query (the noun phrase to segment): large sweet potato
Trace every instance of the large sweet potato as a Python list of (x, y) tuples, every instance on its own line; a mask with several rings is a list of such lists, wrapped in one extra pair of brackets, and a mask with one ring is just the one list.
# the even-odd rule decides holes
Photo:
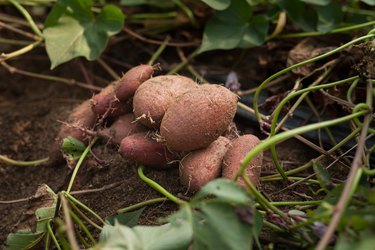
[(166, 76), (158, 76), (145, 81), (137, 90), (133, 99), (133, 111), (135, 115), (141, 123), (149, 127), (159, 129), (164, 114), (171, 104), (175, 101), (177, 97), (198, 86), (194, 81), (186, 77), (174, 75), (168, 75)]
[(172, 151), (189, 151), (206, 147), (209, 145), (225, 132), (229, 125), (232, 121), (236, 112), (237, 96), (224, 87), (217, 85), (205, 84), (193, 89), (182, 95), (169, 107), (164, 116), (160, 128), (160, 134), (165, 141), (168, 148)]

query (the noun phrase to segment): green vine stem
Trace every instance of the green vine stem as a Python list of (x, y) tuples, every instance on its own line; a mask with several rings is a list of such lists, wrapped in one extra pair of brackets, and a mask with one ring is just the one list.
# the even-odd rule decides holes
[(73, 201), (69, 200), (68, 200), (70, 205), (71, 205), (74, 210), (82, 217), (82, 219), (86, 220), (86, 222), (93, 226), (95, 228), (101, 231), (102, 229), (102, 227), (98, 225), (94, 222), (85, 214), (81, 211)]
[(35, 23), (31, 16), (23, 6), (19, 4), (19, 2), (15, 0), (9, 0), (20, 12), (25, 18), (28, 22), (31, 28), (34, 32), (37, 35), (41, 38), (43, 38), (43, 34), (42, 33)]
[[(312, 86), (295, 92), (289, 95), (282, 100), (276, 108), (273, 113), (273, 117), (272, 120), (270, 133), (269, 137), (271, 137), (275, 135), (276, 131), (276, 127), (277, 121), (284, 105), (290, 101), (293, 98), (297, 96), (305, 94), (313, 91), (327, 88), (331, 88), (338, 85), (353, 81), (359, 78), (358, 76), (354, 76), (346, 79), (326, 84), (322, 84), (317, 86)], [(271, 145), (270, 150), (271, 148), (271, 155), (274, 163), (281, 176), (285, 179), (287, 179), (287, 176), (283, 170), (278, 158), (275, 145)], [(354, 121), (356, 121), (355, 119), (354, 117)]]
[(305, 133), (314, 130), (328, 126), (330, 126), (349, 121), (354, 118), (362, 116), (368, 114), (369, 110), (364, 110), (346, 116), (331, 120), (323, 122), (308, 125), (291, 130), (278, 134), (272, 137), (270, 137), (263, 141), (251, 150), (245, 157), (242, 161), (240, 168), (236, 175), (235, 174), (234, 181), (240, 176), (244, 175), (244, 171), (254, 157), (261, 152), (275, 144), (291, 138), (296, 135)]
[(51, 226), (51, 221), (50, 219), (47, 223), (47, 228), (49, 235), (54, 243), (56, 247), (58, 250), (62, 250), (60, 245), (58, 241), (55, 236)]
[(154, 181), (145, 176), (143, 172), (143, 166), (140, 166), (138, 169), (138, 175), (140, 178), (142, 180), (154, 189), (165, 196), (166, 197), (173, 202), (179, 205), (185, 204), (188, 203), (178, 198), (169, 192), (157, 183)]
[(75, 236), (74, 226), (72, 220), (72, 219), (69, 213), (69, 209), (67, 200), (65, 196), (61, 193), (60, 192), (60, 196), (62, 211), (65, 224), (65, 230), (64, 230), (68, 239), (70, 246), (72, 250), (80, 250), (79, 245)]
[[(284, 179), (280, 176), (278, 176), (276, 177), (264, 179), (262, 179), (262, 183), (263, 182), (278, 181)], [(294, 181), (300, 181), (306, 179), (302, 177), (288, 177), (289, 180)], [(316, 184), (320, 185), (320, 182), (318, 180), (310, 179), (305, 181), (309, 182), (308, 183), (312, 184)]]
[(189, 64), (190, 60), (191, 60), (196, 56), (198, 55), (200, 47), (199, 49), (199, 47), (193, 51), (187, 58), (188, 59), (183, 61), (177, 65), (166, 74), (168, 75), (175, 74), (185, 67), (185, 66)]
[(107, 224), (101, 217), (88, 207), (84, 204), (71, 195), (65, 191), (61, 192), (71, 201), (77, 205), (84, 209), (91, 214), (100, 221), (103, 225)]
[(83, 231), (93, 244), (96, 244), (96, 242), (94, 238), (88, 229), (75, 213), (71, 210), (69, 210), (69, 213), (72, 218), (80, 227)]
[(43, 158), (38, 160), (30, 161), (23, 161), (15, 160), (11, 159), (4, 155), (0, 155), (0, 161), (2, 161), (10, 165), (19, 166), (35, 166), (48, 161), (49, 159), (49, 157)]
[(358, 29), (360, 29), (371, 26), (375, 25), (375, 21), (371, 21), (369, 22), (363, 23), (355, 25), (351, 25), (351, 26), (334, 29), (328, 32), (322, 33), (324, 32), (306, 32), (289, 34), (285, 34), (277, 36), (276, 38), (285, 39), (293, 38), (308, 37), (325, 35), (330, 34), (342, 33)]
[(297, 206), (314, 205), (320, 205), (322, 202), (322, 200), (315, 200), (311, 201), (290, 201), (282, 202), (284, 201), (276, 202), (271, 202), (269, 203), (275, 206)]
[(283, 211), (280, 210), (275, 206), (270, 203), (255, 187), (249, 179), (247, 175), (243, 171), (242, 177), (249, 190), (251, 194), (253, 194), (261, 205), (266, 209), (270, 210), (281, 217), (285, 220), (286, 220), (287, 222), (288, 218)]
[[(360, 132), (360, 128), (356, 128), (358, 129), (353, 130), (348, 136), (341, 141), (335, 145), (330, 149), (327, 152), (327, 156), (340, 148), (354, 138)], [(305, 164), (299, 167), (285, 172), (286, 175), (291, 175), (296, 174), (305, 170), (309, 168), (313, 165), (314, 161), (321, 161), (326, 155), (320, 155), (320, 156), (316, 158), (311, 160)], [(270, 178), (280, 177), (280, 175), (278, 174), (272, 174), (274, 175), (264, 176), (266, 177), (261, 177), (261, 181), (264, 181)]]
[(11, 58), (13, 58), (24, 54), (32, 50), (36, 47), (41, 43), (41, 41), (37, 41), (24, 47), (18, 50), (14, 51), (10, 53), (2, 53), (0, 56), (0, 62), (2, 62)]
[(163, 197), (161, 198), (157, 198), (151, 199), (144, 201), (138, 203), (118, 210), (117, 211), (118, 214), (123, 213), (129, 212), (143, 207), (149, 205), (157, 203), (165, 202), (169, 200), (168, 198)]
[(163, 42), (155, 52), (150, 59), (147, 64), (149, 65), (153, 65), (154, 63), (159, 57), (165, 49), (167, 45), (170, 40), (170, 36), (167, 36)]
[(66, 192), (66, 193), (70, 193), (71, 190), (75, 179), (78, 172), (78, 171), (87, 155), (90, 151), (90, 150), (97, 140), (98, 139), (96, 136), (86, 148), (80, 157), (75, 167), (67, 189)]
[(262, 120), (260, 116), (258, 105), (258, 101), (260, 93), (269, 82), (278, 77), (294, 69), (299, 67), (319, 60), (325, 58), (338, 52), (350, 46), (351, 45), (370, 38), (375, 37), (375, 34), (371, 34), (371, 31), (370, 34), (360, 37), (349, 42), (324, 54), (304, 61), (293, 65), (280, 71), (269, 77), (264, 81), (259, 86), (254, 96), (253, 103), (256, 118), (259, 123), (262, 124)]
[(359, 82), (359, 79), (356, 80), (352, 82), (354, 83), (352, 83), (347, 91), (347, 101), (351, 103), (353, 103), (352, 96), (353, 96), (353, 92), (356, 88)]

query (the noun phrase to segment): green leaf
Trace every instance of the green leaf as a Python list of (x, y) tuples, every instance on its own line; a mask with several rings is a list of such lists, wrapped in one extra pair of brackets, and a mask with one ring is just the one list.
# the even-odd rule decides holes
[(344, 14), (342, 10), (342, 5), (336, 2), (331, 2), (329, 5), (325, 6), (317, 7), (318, 19), (318, 24), (317, 28), (319, 32), (327, 32), (337, 27), (341, 22), (343, 18)]
[(86, 147), (84, 143), (70, 136), (69, 136), (65, 138), (64, 138), (61, 146), (61, 150), (72, 158), (79, 158), (82, 154), (84, 151)]
[(235, 250), (252, 249), (252, 228), (250, 224), (242, 222), (234, 211), (233, 207), (230, 204), (215, 200), (210, 200), (206, 202), (202, 202), (195, 210), (194, 223), (194, 234), (193, 249), (205, 249), (226, 250), (230, 249)]
[(314, 162), (313, 164), (313, 168), (316, 175), (319, 181), (322, 188), (327, 192), (333, 188), (334, 186), (331, 180), (330, 174), (329, 173), (327, 169), (323, 167), (323, 165), (319, 162)]
[(222, 11), (217, 11), (213, 17), (207, 23), (204, 31), (200, 53), (207, 51), (218, 49), (232, 49), (238, 47), (246, 32), (249, 26), (249, 22), (252, 14), (252, 8), (243, 0), (239, 1), (232, 1), (232, 4), (226, 9)]
[(287, 12), (289, 18), (296, 24), (306, 31), (311, 31), (316, 30), (317, 27), (318, 17), (315, 9), (298, 0), (280, 0), (279, 2), (279, 6)]
[(363, 2), (369, 5), (374, 6), (375, 4), (375, 0), (360, 0)]
[(144, 207), (137, 210), (130, 212), (120, 214), (109, 217), (106, 220), (106, 222), (112, 225), (114, 225), (116, 221), (121, 225), (125, 225), (129, 227), (133, 227), (137, 225), (140, 217), (145, 208), (146, 207)]
[(180, 221), (178, 222), (165, 224), (161, 226), (138, 226), (134, 227), (134, 230), (138, 236), (142, 243), (143, 250), (168, 250), (187, 249), (191, 241), (192, 237), (192, 230), (191, 226), (188, 222), (184, 221)]
[(45, 233), (43, 232), (32, 232), (29, 230), (20, 230), (15, 233), (12, 233), (8, 235), (5, 245), (5, 250), (14, 250), (27, 249), (31, 249), (40, 242), (40, 240), (44, 237)]
[(216, 10), (223, 10), (229, 7), (231, 3), (231, 0), (201, 0), (205, 3), (212, 8)]
[(165, 8), (170, 8), (174, 6), (174, 1), (172, 0), (162, 0), (164, 1), (156, 0), (121, 0), (119, 5), (130, 6), (145, 5), (149, 5), (154, 7)]
[(46, 43), (46, 49), (51, 62), (51, 69), (76, 57), (83, 56), (89, 60), (96, 60), (104, 50), (108, 42), (109, 37), (117, 33), (123, 28), (124, 16), (120, 9), (113, 5), (106, 5), (96, 17), (91, 11), (92, 0), (83, 0), (79, 1), (73, 0), (59, 0), (54, 6), (45, 23), (44, 35)]
[(251, 198), (248, 196), (247, 192), (234, 182), (227, 179), (221, 178), (215, 180), (208, 183), (200, 189), (198, 193), (194, 196), (193, 201), (196, 201), (206, 197), (214, 195), (215, 196), (222, 201), (225, 201), (229, 203), (242, 204), (244, 205), (252, 202)]
[(300, 1), (308, 3), (310, 4), (324, 6), (328, 5), (331, 1), (332, 0), (302, 0)]
[(101, 249), (124, 249), (134, 250), (138, 249), (147, 250), (168, 250), (187, 249), (192, 237), (192, 232), (190, 224), (184, 220), (177, 223), (168, 223), (161, 226), (138, 226), (131, 228), (117, 223), (113, 226), (109, 225), (104, 226), (100, 239), (104, 244), (101, 245)]
[(238, 46), (238, 47), (243, 48), (248, 48), (256, 46), (263, 44), (266, 39), (266, 38), (268, 31), (268, 21), (266, 16), (264, 15), (257, 15), (252, 17), (240, 42)]

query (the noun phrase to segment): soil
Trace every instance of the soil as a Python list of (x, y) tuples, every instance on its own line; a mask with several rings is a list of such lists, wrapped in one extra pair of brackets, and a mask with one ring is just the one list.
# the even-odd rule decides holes
[[(1, 67), (0, 72), (0, 153), (13, 159), (29, 161), (46, 157), (60, 126), (59, 120), (64, 121), (73, 107), (92, 96), (92, 92), (79, 87), (10, 73)], [(85, 162), (78, 174), (73, 191), (98, 189), (111, 184), (117, 184), (113, 187), (93, 192), (87, 192), (76, 196), (82, 202), (103, 217), (114, 215), (118, 209), (152, 198), (162, 196), (146, 184), (137, 176), (135, 164), (120, 157), (115, 146), (108, 145), (102, 140), (93, 149), (94, 154), (101, 159), (100, 163), (91, 156)], [(18, 167), (10, 166), (0, 162), (0, 201), (8, 201), (31, 197), (36, 191), (39, 185), (45, 183), (56, 192), (63, 190), (67, 183), (71, 172), (67, 165)], [(49, 62), (42, 49), (37, 49), (18, 60), (8, 61), (12, 66), (38, 73), (65, 77), (82, 81), (86, 80), (79, 66), (84, 65), (90, 76), (99, 76), (89, 78), (102, 87), (111, 79), (96, 62), (90, 63), (80, 59), (61, 66), (52, 72), (49, 69)], [(269, 44), (262, 47), (254, 53), (249, 53), (250, 60), (238, 70), (240, 78), (250, 82), (258, 82), (273, 71), (286, 62), (287, 51), (292, 48), (292, 44)], [(312, 150), (297, 140), (290, 140), (278, 147), (280, 158), (286, 169), (302, 163), (317, 155)], [(0, 245), (3, 245), (6, 238), (27, 208), (27, 200), (5, 204), (0, 203)], [(176, 166), (166, 170), (145, 169), (145, 174), (172, 193), (183, 197), (187, 194), (179, 182), (178, 171)], [(291, 189), (284, 193), (275, 195), (271, 194), (288, 185), (280, 182), (261, 183), (260, 190), (273, 201), (290, 200), (304, 200), (309, 194), (304, 184)], [(175, 205), (168, 202), (149, 206), (141, 216), (140, 223), (149, 225), (159, 223), (158, 218), (164, 217), (179, 208)], [(140, 53), (130, 54), (122, 68), (118, 65), (113, 68), (119, 72), (126, 71), (126, 66), (134, 66), (140, 63), (145, 63), (150, 56), (143, 49)], [(216, 57), (222, 59), (211, 65), (213, 69), (222, 70), (233, 64), (237, 57), (238, 50), (230, 53), (224, 52)], [(253, 133), (264, 139), (256, 124), (236, 116), (237, 123), (242, 133)], [(209, 65), (212, 54), (209, 53), (195, 63), (202, 73), (208, 67), (198, 65)], [(268, 153), (265, 154), (263, 173), (275, 172)], [(273, 63), (274, 67), (271, 71), (268, 64), (270, 55), (266, 54), (274, 49), (280, 52), (271, 55), (278, 60)], [(115, 47), (106, 55), (116, 57)], [(136, 51), (129, 47), (126, 51)], [(143, 61), (138, 58), (148, 58)]]

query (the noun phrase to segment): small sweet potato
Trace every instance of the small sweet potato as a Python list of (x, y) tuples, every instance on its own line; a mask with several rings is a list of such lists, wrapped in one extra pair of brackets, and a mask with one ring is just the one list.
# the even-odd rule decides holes
[(168, 148), (172, 151), (190, 151), (206, 147), (209, 145), (225, 132), (235, 115), (237, 100), (237, 96), (224, 87), (217, 85), (209, 84), (205, 84), (193, 89), (182, 95), (169, 107), (164, 116), (160, 128), (160, 134), (165, 141)]
[(139, 122), (149, 127), (158, 129), (165, 112), (171, 104), (175, 101), (177, 97), (198, 86), (194, 81), (186, 77), (175, 75), (167, 75), (165, 76), (158, 76), (145, 81), (137, 90), (133, 99), (133, 111)]
[(91, 129), (95, 125), (96, 119), (96, 115), (91, 109), (90, 102), (91, 101), (87, 100), (75, 108), (70, 115), (67, 120), (67, 124), (63, 124), (58, 134), (52, 147), (49, 155), (50, 159), (47, 165), (49, 165), (61, 163), (64, 158), (60, 150), (61, 145), (64, 138), (70, 136), (76, 139), (87, 143), (88, 136), (81, 130), (76, 128), (78, 127), (82, 128)]
[[(239, 137), (231, 142), (231, 146), (224, 157), (223, 162), (223, 170), (222, 174), (224, 178), (232, 179), (238, 171), (241, 163), (244, 157), (256, 146), (261, 142), (257, 137), (253, 135), (247, 134)], [(246, 174), (254, 186), (256, 186), (260, 175), (263, 158), (263, 153), (260, 153), (250, 162), (245, 171)], [(246, 188), (246, 185), (241, 177), (239, 177), (238, 182), (242, 187)]]
[(184, 187), (190, 192), (194, 192), (198, 191), (201, 187), (210, 181), (221, 176), (222, 168), (222, 161), (230, 145), (230, 140), (221, 136), (206, 148), (194, 151), (185, 156), (180, 162), (179, 168), (180, 180)]
[(114, 143), (116, 144), (120, 144), (123, 139), (127, 136), (137, 133), (142, 132), (146, 132), (147, 128), (142, 125), (138, 123), (134, 122), (135, 118), (135, 117), (132, 113), (128, 113), (118, 117), (111, 125), (111, 126), (98, 131), (98, 136), (109, 139)]
[(115, 96), (121, 101), (127, 100), (132, 97), (137, 89), (140, 85), (151, 77), (154, 71), (153, 67), (149, 65), (140, 65), (133, 68), (126, 72), (120, 80), (115, 84), (114, 91)]
[(124, 74), (122, 78), (118, 80), (115, 84), (109, 84), (107, 87), (103, 88), (101, 92), (92, 97), (91, 102), (92, 108), (94, 112), (101, 116), (110, 117), (114, 117), (121, 114), (129, 112), (132, 110), (131, 105), (128, 101), (134, 94), (137, 88), (145, 81), (151, 77), (154, 71), (154, 67), (147, 65), (140, 65), (131, 69)]
[(167, 149), (164, 145), (157, 141), (152, 138), (152, 132), (144, 132), (142, 133), (137, 133), (126, 137), (122, 140), (120, 145), (119, 152), (124, 158), (137, 162), (139, 164), (161, 169), (167, 167), (167, 164), (175, 158)]

